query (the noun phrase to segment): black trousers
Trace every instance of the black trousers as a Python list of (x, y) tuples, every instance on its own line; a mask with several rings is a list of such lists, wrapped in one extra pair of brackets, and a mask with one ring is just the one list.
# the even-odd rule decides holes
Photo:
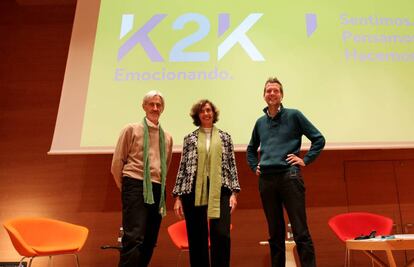
[(297, 167), (292, 166), (288, 171), (280, 173), (264, 174), (259, 177), (259, 190), (264, 211), (268, 224), (270, 253), (271, 257), (272, 267), (284, 267), (286, 259), (285, 252), (285, 223), (283, 213), (283, 206), (286, 209), (291, 225), (295, 243), (300, 261), (302, 267), (315, 267), (316, 265), (314, 248), (310, 233), (308, 229), (307, 223), (305, 201), (305, 188), (300, 169)]
[[(207, 220), (207, 206), (194, 206), (195, 197), (194, 193), (181, 196), (186, 223), (190, 255), (190, 265), (193, 267), (210, 267), (210, 259), (211, 257), (211, 267), (230, 267), (230, 249), (231, 245), (230, 234), (230, 226), (231, 220), (229, 202), (231, 191), (225, 188), (222, 188), (220, 202), (220, 218)], [(209, 233), (210, 231), (210, 258), (209, 256), (209, 248), (208, 244), (209, 240)]]
[(121, 198), (122, 196), (122, 222), (124, 233), (122, 239), (122, 248), (120, 258), (119, 267), (144, 267), (148, 266), (152, 256), (154, 248), (156, 245), (162, 217), (159, 213), (159, 203), (161, 191), (161, 185), (156, 183), (152, 183), (155, 204), (148, 204), (144, 203), (143, 192), (143, 181), (123, 176)]

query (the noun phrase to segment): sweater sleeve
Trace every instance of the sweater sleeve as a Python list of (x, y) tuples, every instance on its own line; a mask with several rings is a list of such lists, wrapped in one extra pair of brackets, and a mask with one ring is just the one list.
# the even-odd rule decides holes
[(299, 116), (298, 116), (303, 133), (311, 142), (311, 145), (309, 150), (305, 155), (303, 159), (304, 163), (307, 165), (314, 161), (318, 156), (323, 149), (325, 145), (325, 138), (317, 128), (299, 111)]
[(234, 150), (234, 147), (231, 136), (227, 133), (228, 143), (228, 144), (226, 152), (228, 155), (228, 164), (230, 171), (230, 176), (231, 188), (233, 192), (239, 192), (240, 190), (240, 186), (238, 178), (237, 168)]
[(174, 196), (181, 195), (182, 193), (182, 185), (185, 179), (187, 164), (187, 159), (188, 153), (186, 153), (188, 146), (188, 137), (185, 137), (183, 142), (183, 146), (179, 168), (177, 174), (175, 183), (172, 194)]
[(246, 154), (249, 167), (255, 172), (259, 163), (258, 154), (258, 149), (260, 145), (260, 140), (258, 130), (258, 123), (257, 121), (252, 132), (251, 138), (249, 143), (247, 147), (247, 152)]
[(118, 188), (121, 189), (122, 181), (122, 173), (124, 165), (126, 164), (128, 155), (132, 141), (132, 128), (130, 127), (125, 127), (121, 132), (120, 136), (119, 136), (118, 140), (113, 156), (111, 168), (111, 172)]

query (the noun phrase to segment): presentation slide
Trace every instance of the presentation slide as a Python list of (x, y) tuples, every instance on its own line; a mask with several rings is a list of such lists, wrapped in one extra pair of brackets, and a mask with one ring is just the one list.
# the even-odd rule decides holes
[[(244, 150), (249, 141), (253, 126), (266, 104), (263, 98), (263, 86), (268, 77), (276, 76), (284, 85), (284, 107), (300, 109), (326, 137), (328, 149), (381, 148), (403, 148), (414, 147), (414, 89), (412, 79), (414, 71), (414, 4), (411, 0), (390, 1), (321, 1), (272, 1), (256, 0), (200, 1), (178, 0), (174, 1), (100, 0), (78, 0), (64, 83), (54, 137), (50, 153), (111, 153), (123, 126), (128, 123), (141, 122), (145, 114), (141, 106), (143, 96), (150, 90), (161, 90), (166, 102), (165, 109), (160, 120), (164, 129), (173, 135), (175, 151), (180, 151), (184, 136), (195, 129), (189, 114), (191, 106), (200, 99), (209, 99), (219, 108), (220, 116), (216, 126), (230, 133), (237, 150)], [(309, 144), (304, 138), (304, 148)]]

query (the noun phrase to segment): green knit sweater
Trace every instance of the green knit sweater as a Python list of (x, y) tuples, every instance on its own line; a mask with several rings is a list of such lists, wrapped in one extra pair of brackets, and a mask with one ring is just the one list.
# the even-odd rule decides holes
[[(325, 139), (319, 131), (299, 110), (293, 109), (282, 108), (274, 118), (269, 117), (267, 113), (267, 108), (264, 109), (265, 114), (257, 120), (253, 130), (250, 142), (247, 148), (247, 160), (250, 167), (255, 172), (258, 164), (260, 163), (260, 169), (262, 174), (281, 172), (287, 170), (290, 166), (286, 160), (288, 154), (294, 154), (298, 156), (300, 151), (302, 138), (304, 134), (311, 142), (311, 146), (309, 150), (306, 154), (303, 159), (306, 166), (310, 163), (319, 155), (325, 144)], [(259, 154), (258, 149), (260, 146), (260, 162), (259, 161)]]

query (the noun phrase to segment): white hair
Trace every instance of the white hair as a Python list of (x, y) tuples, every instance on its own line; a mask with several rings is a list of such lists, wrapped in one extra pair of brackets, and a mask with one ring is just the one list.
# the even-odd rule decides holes
[(150, 91), (144, 95), (143, 100), (143, 104), (145, 104), (147, 100), (156, 96), (159, 96), (161, 98), (162, 106), (165, 107), (164, 99), (162, 93), (156, 90), (152, 90)]

